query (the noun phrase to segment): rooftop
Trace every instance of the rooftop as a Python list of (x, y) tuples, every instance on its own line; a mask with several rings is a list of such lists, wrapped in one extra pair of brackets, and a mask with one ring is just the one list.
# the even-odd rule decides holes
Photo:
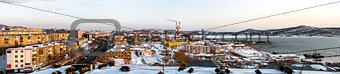
[(39, 48), (43, 47), (56, 45), (63, 44), (65, 43), (56, 43), (52, 42), (54, 43), (47, 43), (41, 44), (31, 45), (23, 47), (12, 48), (8, 48), (7, 50), (11, 50), (20, 49), (32, 49)]

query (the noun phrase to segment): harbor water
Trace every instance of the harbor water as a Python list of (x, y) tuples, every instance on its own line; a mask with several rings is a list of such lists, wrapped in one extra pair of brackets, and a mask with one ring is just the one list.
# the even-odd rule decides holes
[[(276, 36), (274, 37), (270, 37), (270, 39), (269, 40), (273, 43), (271, 44), (253, 45), (256, 48), (262, 50), (260, 51), (273, 52), (285, 54), (294, 54), (301, 55), (311, 53), (318, 52), (327, 57), (321, 59), (324, 61), (339, 62), (340, 62), (340, 37), (280, 37)], [(234, 38), (234, 36), (225, 36), (225, 38), (224, 40), (232, 41)], [(207, 36), (207, 38), (213, 38), (220, 39), (220, 36)], [(245, 40), (245, 36), (238, 36), (238, 40)], [(253, 41), (258, 41), (258, 36), (253, 36)], [(261, 39), (263, 41), (267, 41), (266, 36), (262, 36)], [(196, 36), (199, 37), (201, 36)]]

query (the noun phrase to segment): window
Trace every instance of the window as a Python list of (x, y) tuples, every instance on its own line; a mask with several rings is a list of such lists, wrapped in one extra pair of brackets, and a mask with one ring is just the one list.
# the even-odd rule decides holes
[(20, 55), (21, 58), (23, 58), (23, 55)]
[(23, 62), (23, 60), (19, 61), (22, 62)]
[(18, 53), (18, 51), (15, 51), (15, 53)]
[(15, 67), (18, 67), (18, 65), (15, 65)]
[(23, 53), (23, 50), (21, 50), (21, 53)]
[(23, 67), (23, 64), (21, 64), (21, 67)]
[(15, 60), (15, 63), (18, 63), (18, 60)]
[(15, 55), (15, 58), (18, 58), (18, 55)]

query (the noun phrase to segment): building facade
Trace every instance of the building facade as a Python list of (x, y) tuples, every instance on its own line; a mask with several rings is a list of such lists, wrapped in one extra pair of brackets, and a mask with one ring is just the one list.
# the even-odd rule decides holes
[(48, 43), (52, 40), (49, 37), (49, 35), (41, 34), (38, 35), (4, 35), (0, 36), (0, 48), (7, 47), (23, 46), (35, 44)]
[(163, 41), (162, 44), (168, 47), (179, 47), (179, 45), (186, 43), (183, 41)]
[(66, 48), (66, 44), (62, 43), (44, 43), (46, 44), (41, 44), (33, 45), (22, 47), (14, 48), (10, 48), (6, 50), (7, 58), (7, 63), (6, 70), (9, 71), (14, 71), (26, 68), (37, 69), (47, 65), (58, 61), (64, 59), (66, 53), (70, 52), (70, 50)]
[(10, 28), (12, 29), (1, 31), (0, 32), (0, 48), (13, 47), (20, 46), (24, 46), (36, 44), (49, 43), (52, 41), (57, 41), (61, 42), (63, 40), (67, 40), (69, 36), (69, 33), (65, 32), (60, 32), (62, 33), (56, 32), (52, 32), (54, 33), (49, 32), (44, 34), (42, 29), (22, 29)]
[(131, 51), (130, 50), (122, 49), (114, 49), (111, 51), (106, 52), (107, 57), (108, 56), (111, 56), (115, 58), (116, 59), (131, 59)]
[(217, 54), (221, 53), (221, 46), (217, 45), (200, 45), (192, 44), (189, 44), (185, 45), (185, 51), (188, 53), (193, 53), (198, 54), (202, 53), (209, 54)]

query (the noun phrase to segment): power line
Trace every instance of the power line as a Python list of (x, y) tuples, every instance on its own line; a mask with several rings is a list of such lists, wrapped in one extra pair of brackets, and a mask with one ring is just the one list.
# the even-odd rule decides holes
[(229, 26), (234, 25), (240, 24), (244, 23), (258, 20), (267, 18), (277, 16), (286, 14), (296, 12), (305, 10), (319, 7), (324, 6), (330, 5), (333, 4), (339, 3), (340, 1), (336, 1), (328, 3), (327, 3), (314, 6), (304, 8), (290, 11), (285, 12), (271, 15), (257, 18), (253, 19), (251, 19), (243, 21), (238, 22), (225, 25), (215, 27), (206, 29), (206, 30), (210, 30), (220, 28)]
[[(105, 24), (108, 25), (112, 25), (114, 24), (109, 24), (97, 21), (87, 19), (80, 17), (67, 14), (63, 13), (61, 13), (53, 11), (42, 9), (29, 6), (18, 4), (4, 1), (0, 1), (1, 2), (8, 4), (22, 7), (31, 9), (41, 11), (55, 14), (69, 17), (74, 18), (80, 19), (84, 19), (88, 21), (99, 23)], [(135, 29), (126, 27), (120, 27), (123, 28), (132, 30), (136, 30)]]

